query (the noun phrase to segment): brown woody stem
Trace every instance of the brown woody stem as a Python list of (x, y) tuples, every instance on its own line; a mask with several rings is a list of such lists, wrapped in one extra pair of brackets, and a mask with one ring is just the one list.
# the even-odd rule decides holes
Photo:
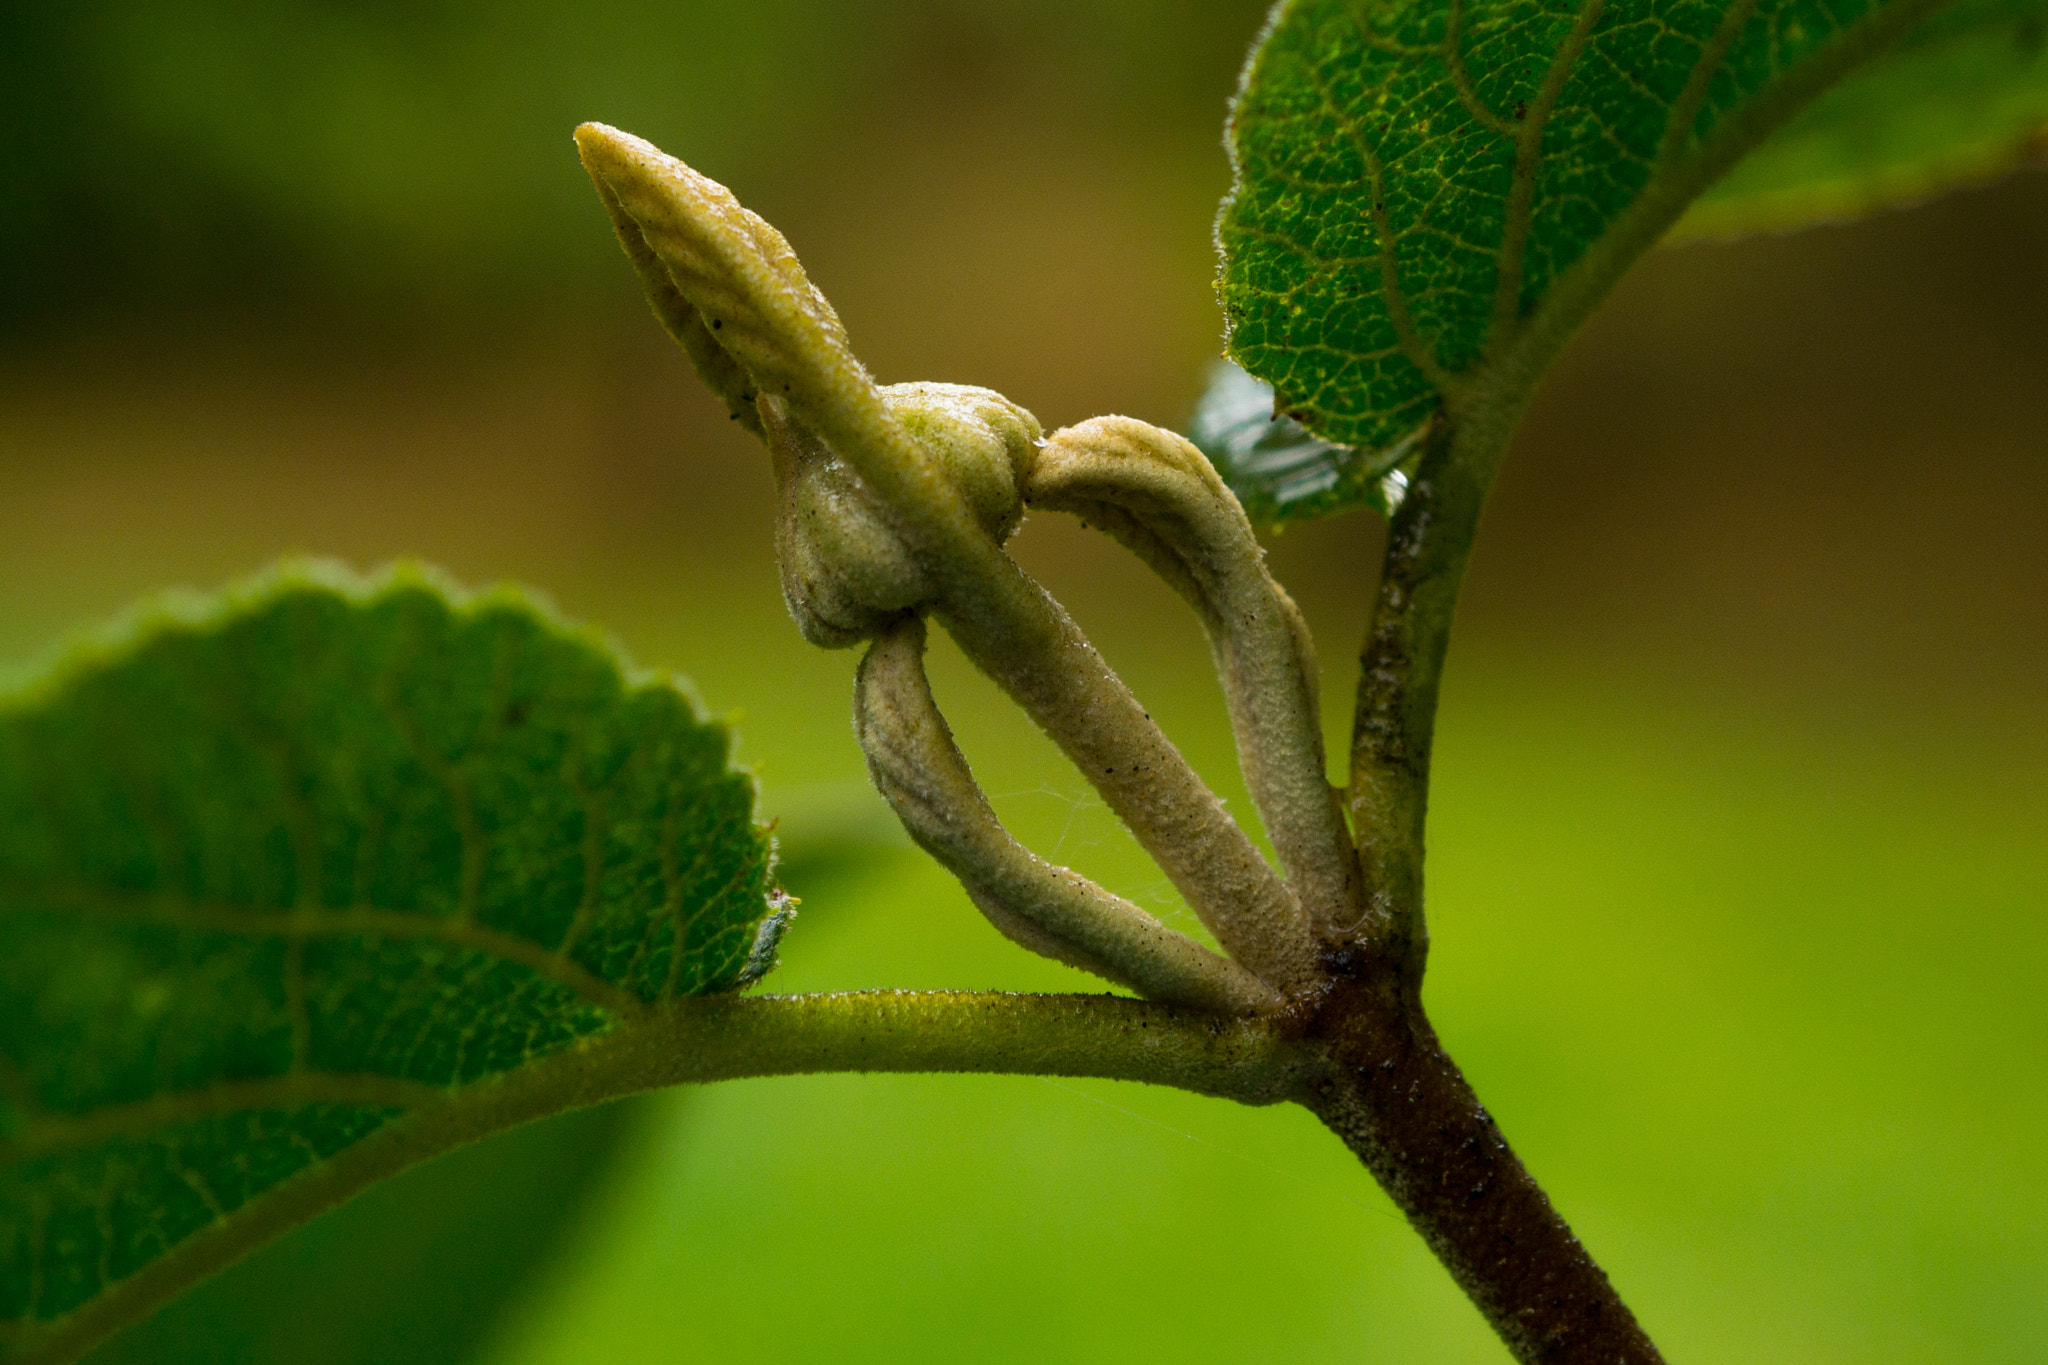
[(1662, 1358), (1604, 1274), (1520, 1161), (1436, 1037), (1415, 995), (1381, 973), (1378, 980), (1345, 981), (1333, 990), (1317, 1022), (1334, 1067), (1304, 1103), (1358, 1155), (1520, 1362), (1529, 1365), (1661, 1365)]
[(1435, 432), (1390, 528), (1382, 575), (1365, 647), (1355, 716), (1349, 801), (1371, 915), (1350, 950), (1333, 955), (1334, 981), (1309, 1027), (1334, 1067), (1305, 1102), (1363, 1161), (1523, 1365), (1659, 1365), (1662, 1358), (1601, 1270), (1515, 1155), (1437, 1038), (1421, 1005), (1420, 989), (1427, 951), (1423, 874), (1431, 744), (1452, 616), (1485, 500), (1527, 390), (1511, 384), (1484, 399), (1454, 406)]

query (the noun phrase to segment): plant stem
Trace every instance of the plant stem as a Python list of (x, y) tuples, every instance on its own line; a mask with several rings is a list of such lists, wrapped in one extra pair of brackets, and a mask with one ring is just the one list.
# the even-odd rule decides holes
[(1355, 709), (1348, 802), (1358, 843), (1368, 919), (1359, 940), (1369, 956), (1391, 963), (1410, 984), (1419, 984), (1426, 959), (1427, 933), (1423, 910), (1423, 873), (1428, 782), (1438, 695), (1456, 601), (1484, 502), (1514, 422), (1491, 403), (1466, 409), (1435, 432), (1391, 525), (1371, 624), (1361, 656), (1361, 674)]
[(1316, 968), (1302, 912), (1284, 882), (1062, 607), (997, 548), (989, 546), (958, 554), (952, 564), (958, 578), (933, 612), (964, 653), (1046, 731), (1130, 830), (1232, 957), (1272, 986), (1290, 994), (1314, 987)]
[(686, 997), (646, 1012), (619, 1027), (503, 1077), (449, 1090), (236, 1209), (65, 1317), (30, 1328), (7, 1342), (9, 1365), (61, 1365), (194, 1283), (372, 1184), (460, 1145), (536, 1119), (673, 1084), (823, 1072), (936, 1072), (1053, 1075), (1147, 1081), (1259, 1105), (1302, 1096), (1320, 1055), (1270, 1026), (1110, 995), (1027, 995), (984, 992), (872, 991), (800, 996)]
[(1362, 667), (1354, 727), (1349, 803), (1360, 850), (1369, 915), (1361, 946), (1399, 962), (1412, 979), (1419, 981), (1428, 944), (1422, 909), (1422, 871), (1429, 762), (1438, 691), (1453, 610), (1485, 498), (1526, 402), (1559, 350), (1635, 261), (1660, 239), (1704, 189), (1813, 98), (1954, 0), (1898, 0), (1878, 8), (1722, 119), (1696, 144), (1687, 143), (1691, 117), (1675, 113), (1656, 171), (1628, 209), (1553, 283), (1531, 314), (1496, 321), (1496, 339), (1483, 366), (1447, 389), (1446, 411), (1392, 525)]
[(1632, 262), (1659, 239), (1703, 188), (1820, 92), (1951, 0), (1900, 0), (1880, 8), (1762, 91), (1696, 143), (1687, 139), (1713, 67), (1704, 63), (1667, 129), (1656, 172), (1628, 210), (1557, 280), (1528, 317), (1497, 309), (1496, 341), (1481, 372), (1447, 392), (1446, 409), (1391, 527), (1357, 694), (1348, 798), (1368, 911), (1351, 948), (1331, 963), (1344, 977), (1319, 1005), (1310, 1031), (1323, 1037), (1340, 1069), (1320, 1085), (1309, 1106), (1362, 1158), (1521, 1362), (1653, 1362), (1661, 1359), (1602, 1273), (1513, 1154), (1436, 1038), (1419, 1001), (1427, 950), (1423, 873), (1429, 772), (1438, 694), (1456, 600), (1487, 493), (1527, 399), (1556, 353)]
[(1355, 717), (1350, 800), (1372, 914), (1354, 952), (1332, 962), (1339, 975), (1309, 1028), (1335, 1066), (1305, 1102), (1361, 1159), (1523, 1365), (1655, 1365), (1663, 1359), (1598, 1266), (1521, 1163), (1440, 1044), (1422, 1006), (1420, 992), (1427, 951), (1423, 873), (1432, 738), (1452, 616), (1487, 493), (1527, 395), (1528, 384), (1508, 381), (1451, 410), (1434, 437), (1393, 523), (1366, 645)]
[(1380, 990), (1362, 979), (1338, 986), (1320, 1018), (1335, 1031), (1323, 1039), (1340, 1067), (1318, 1082), (1307, 1104), (1362, 1160), (1522, 1365), (1661, 1365), (1662, 1358), (1600, 1269), (1517, 1157), (1436, 1037), (1414, 995), (1404, 989)]
[(1004, 829), (963, 758), (932, 696), (924, 667), (925, 623), (913, 616), (875, 639), (859, 667), (855, 690), (855, 732), (868, 761), (870, 776), (914, 840), (958, 878), (978, 908), (1006, 936), (1031, 950), (1132, 988), (1144, 997), (1228, 1016), (1277, 1013), (1285, 998), (1238, 963), (1217, 954), (1070, 869), (1057, 867), (1029, 851)]

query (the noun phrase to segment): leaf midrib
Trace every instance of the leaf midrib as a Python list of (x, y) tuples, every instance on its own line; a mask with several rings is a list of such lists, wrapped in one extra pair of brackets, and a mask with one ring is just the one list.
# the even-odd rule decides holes
[(1570, 75), (1605, 9), (1605, 0), (1583, 0), (1564, 41), (1559, 45), (1518, 130), (1509, 135), (1517, 147), (1504, 219), (1489, 331), (1489, 347), (1493, 338), (1507, 336), (1520, 315), (1519, 302), (1524, 273), (1527, 238), (1532, 226), (1535, 188), (1542, 161), (1542, 137)]
[[(1659, 166), (1630, 205), (1553, 284), (1495, 362), (1487, 366), (1487, 406), (1519, 409), (1558, 349), (1640, 255), (1655, 243), (1703, 190), (1807, 102), (1954, 0), (1894, 0), (1841, 32), (1832, 42), (1755, 92), (1686, 153), (1682, 135), (1672, 140), (1671, 160)], [(1710, 70), (1699, 80), (1703, 90), (1713, 77)], [(1726, 50), (1714, 55), (1717, 70)]]
[(1654, 170), (1626, 209), (1556, 279), (1531, 311), (1504, 332), (1496, 331), (1481, 360), (1437, 392), (1454, 419), (1471, 414), (1483, 429), (1470, 444), (1493, 447), (1496, 459), (1527, 399), (1557, 351), (1632, 264), (1676, 222), (1695, 197), (1804, 104), (1955, 0), (1895, 0), (1852, 24), (1814, 54), (1756, 90), (1688, 150), (1687, 135), (1756, 0), (1737, 0), (1699, 59), (1668, 116)]
[(1895, 0), (1845, 28), (1828, 44), (1751, 94), (1702, 139), (1688, 142), (1711, 87), (1760, 0), (1737, 0), (1728, 7), (1669, 109), (1649, 177), (1624, 211), (1561, 273), (1526, 316), (1519, 307), (1544, 131), (1605, 7), (1605, 0), (1582, 0), (1566, 38), (1558, 46), (1522, 121), (1505, 119), (1480, 97), (1462, 55), (1464, 0), (1450, 0), (1443, 41), (1436, 46), (1414, 47), (1380, 38), (1352, 6), (1351, 18), (1366, 46), (1398, 55), (1442, 59), (1460, 102), (1478, 123), (1516, 144), (1516, 157), (1496, 260), (1492, 307), (1480, 360), (1460, 372), (1447, 369), (1417, 327), (1400, 279), (1398, 252), (1385, 209), (1384, 172), (1377, 150), (1358, 123), (1335, 103), (1320, 68), (1306, 64), (1319, 101), (1362, 158), (1372, 189), (1371, 215), (1378, 248), (1380, 291), (1401, 352), (1423, 375), (1454, 420), (1463, 408), (1517, 406), (1527, 395), (1556, 350), (1639, 254), (1679, 217), (1693, 198), (1802, 104), (1953, 0)]

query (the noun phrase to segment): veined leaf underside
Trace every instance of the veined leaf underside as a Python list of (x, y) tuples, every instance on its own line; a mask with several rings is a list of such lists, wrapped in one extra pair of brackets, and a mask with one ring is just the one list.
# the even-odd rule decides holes
[(775, 929), (766, 838), (752, 825), (750, 781), (728, 767), (726, 738), (665, 681), (627, 682), (611, 653), (507, 593), (463, 601), (413, 574), (370, 584), (292, 571), (182, 619), (146, 623), (0, 702), (0, 1349), (32, 1350), (55, 1325), (188, 1240), (390, 1122), (656, 1012), (671, 998), (737, 988), (756, 972)]
[[(1476, 370), (1509, 345), (1554, 284), (1658, 182), (1678, 178), (1715, 133), (1853, 32), (1932, 9), (1926, 0), (1421, 0), (1298, 0), (1280, 7), (1248, 70), (1230, 124), (1237, 183), (1218, 223), (1230, 355), (1275, 387), (1277, 409), (1327, 438), (1372, 453), (1411, 442)], [(1339, 510), (1323, 498), (1293, 513)]]

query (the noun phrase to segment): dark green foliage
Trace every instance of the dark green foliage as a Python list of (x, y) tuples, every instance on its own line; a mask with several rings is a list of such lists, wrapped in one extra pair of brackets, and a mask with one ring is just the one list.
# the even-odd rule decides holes
[(0, 701), (0, 1322), (56, 1320), (274, 1187), (407, 1111), (550, 1054), (673, 997), (738, 988), (767, 965), (781, 918), (772, 916), (766, 837), (751, 824), (751, 783), (727, 767), (726, 737), (667, 682), (627, 683), (614, 656), (507, 593), (464, 602), (414, 574), (367, 586), (329, 574), (293, 571), (184, 613), (164, 612)]
[[(1426, 430), (1460, 382), (1498, 356), (1556, 283), (1632, 211), (1668, 186), (1682, 196), (1691, 158), (1724, 134), (1740, 152), (1795, 109), (1813, 75), (1925, 12), (1917, 0), (1394, 0), (1372, 5), (1296, 0), (1281, 7), (1251, 62), (1230, 126), (1238, 182), (1218, 224), (1226, 260), (1219, 286), (1230, 331), (1230, 355), (1276, 388), (1278, 412), (1331, 441), (1356, 448), (1366, 469), (1385, 469)], [(1335, 493), (1281, 509), (1297, 516), (1368, 502), (1375, 478), (1347, 468)], [(1252, 502), (1271, 494), (1254, 481), (1241, 486)], [(1683, 197), (1657, 208), (1675, 219)]]
[(958, 0), (702, 0), (658, 6), (628, 0), (348, 3), (343, 0), (102, 0), (90, 5), (27, 2), (0, 5), (0, 212), (0, 341), (102, 309), (128, 320), (139, 307), (320, 321), (320, 329), (444, 326), (451, 341), (484, 326), (632, 301), (616, 271), (616, 249), (589, 229), (589, 184), (562, 155), (566, 128), (596, 116), (664, 141), (713, 176), (770, 186), (813, 174), (812, 151), (831, 129), (885, 125), (899, 93), (934, 111), (964, 97), (1009, 119), (1045, 115), (1033, 83), (1048, 69), (1064, 73), (1061, 108), (1114, 117), (1139, 137), (1207, 135), (1223, 83), (1239, 58), (1255, 0), (1037, 0), (1029, 5), (958, 4)]
[(1955, 186), (1988, 180), (2040, 159), (2048, 149), (2048, 4), (2041, 0), (1962, 0), (1917, 31), (1893, 53), (1829, 91), (1749, 156), (1691, 210), (1675, 232), (1681, 237), (1730, 235), (1846, 219), (1932, 197)]
[[(1280, 392), (1283, 409), (1332, 439), (1374, 448), (1395, 444), (1431, 417), (1439, 396), (1425, 365), (1460, 374), (1481, 360), (1494, 333), (1497, 294), (1514, 320), (1623, 211), (1648, 182), (1675, 110), (1728, 12), (1720, 0), (1478, 0), (1463, 8), (1438, 0), (1359, 5), (1332, 0), (1301, 0), (1285, 7), (1254, 59), (1231, 124), (1240, 179), (1221, 226), (1229, 257), (1222, 283), (1233, 355)], [(1864, 14), (1872, 0), (1757, 0), (1712, 74), (1710, 92), (1679, 135), (1701, 132)], [(1522, 127), (1542, 119), (1540, 155), (1527, 208), (1509, 211)], [(1546, 108), (1546, 82), (1558, 91)]]

